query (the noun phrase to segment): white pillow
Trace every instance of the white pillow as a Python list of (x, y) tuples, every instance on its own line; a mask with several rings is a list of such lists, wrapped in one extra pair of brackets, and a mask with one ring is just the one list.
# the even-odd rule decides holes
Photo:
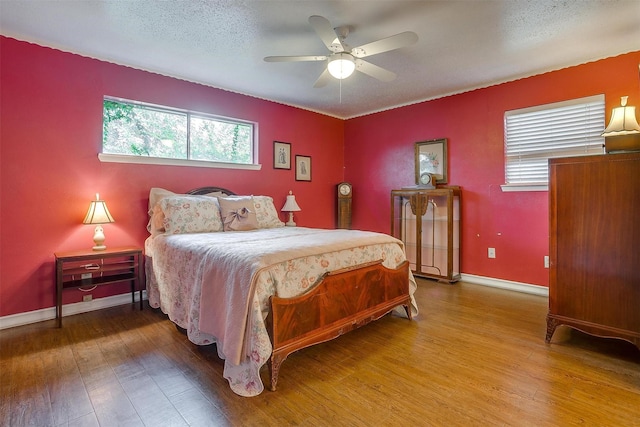
[(179, 195), (166, 189), (158, 188), (151, 188), (149, 196), (149, 215), (151, 215), (154, 208), (163, 198), (171, 196)]
[(176, 193), (160, 188), (151, 188), (149, 196), (148, 212), (149, 216), (147, 227), (148, 232), (152, 235), (160, 234), (165, 232), (163, 223), (164, 219), (164, 215), (159, 205), (159, 203), (163, 198), (176, 195)]
[(204, 196), (186, 195), (176, 195), (163, 198), (159, 203), (160, 208), (164, 216), (163, 223), (166, 234), (200, 233), (205, 232), (216, 232), (224, 230), (220, 214), (220, 207), (216, 198)]
[(150, 234), (153, 235), (161, 234), (165, 232), (164, 223), (164, 214), (160, 206), (160, 204), (156, 204), (150, 212), (150, 217), (147, 225), (147, 229)]
[(283, 227), (286, 225), (279, 218), (278, 213), (274, 205), (272, 197), (268, 196), (253, 196), (253, 200), (256, 213), (256, 216), (259, 228), (270, 228)]

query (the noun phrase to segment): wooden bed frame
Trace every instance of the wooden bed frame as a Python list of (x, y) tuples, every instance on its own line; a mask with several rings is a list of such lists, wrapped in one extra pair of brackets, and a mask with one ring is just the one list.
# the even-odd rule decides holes
[[(275, 296), (270, 297), (271, 309), (267, 317), (266, 322), (273, 349), (268, 364), (271, 382), (271, 390), (276, 390), (280, 366), (291, 353), (313, 345), (331, 340), (380, 318), (399, 306), (403, 306), (409, 319), (412, 320), (409, 284), (409, 262), (405, 261), (395, 269), (389, 269), (383, 266), (381, 260), (336, 271), (325, 273), (308, 293), (292, 298), (282, 298)], [(193, 195), (202, 195), (217, 192), (235, 196), (230, 190), (218, 187), (203, 187), (187, 192)]]
[(280, 366), (289, 354), (306, 347), (333, 339), (382, 317), (398, 306), (403, 306), (409, 319), (411, 320), (411, 300), (409, 292), (409, 264), (407, 260), (394, 270), (385, 268), (379, 261), (342, 270), (326, 273), (310, 291), (298, 297), (288, 298), (270, 297), (271, 309), (266, 320), (273, 348), (269, 363), (271, 379), (271, 390), (275, 391)]

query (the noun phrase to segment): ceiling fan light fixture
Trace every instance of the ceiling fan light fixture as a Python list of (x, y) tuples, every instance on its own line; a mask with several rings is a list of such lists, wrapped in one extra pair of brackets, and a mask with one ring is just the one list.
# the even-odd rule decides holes
[(352, 27), (348, 26), (333, 27), (327, 19), (321, 16), (315, 15), (309, 17), (309, 22), (330, 53), (326, 55), (267, 56), (263, 59), (267, 62), (284, 62), (323, 61), (326, 66), (314, 84), (313, 88), (320, 88), (325, 86), (334, 78), (340, 80), (347, 78), (356, 71), (361, 72), (380, 81), (389, 82), (396, 78), (396, 74), (363, 59), (375, 55), (408, 46), (417, 42), (418, 38), (417, 34), (407, 31), (381, 39), (353, 48), (346, 44), (345, 40)]
[(331, 56), (328, 63), (328, 70), (331, 75), (337, 79), (344, 79), (350, 76), (355, 70), (355, 61), (352, 55), (344, 52), (340, 52), (342, 53), (337, 53)]

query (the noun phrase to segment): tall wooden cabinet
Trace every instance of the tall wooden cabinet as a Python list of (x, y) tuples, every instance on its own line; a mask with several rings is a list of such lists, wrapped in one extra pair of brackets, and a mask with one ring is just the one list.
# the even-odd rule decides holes
[(617, 154), (551, 159), (549, 163), (550, 259), (549, 306), (546, 341), (550, 341), (557, 326), (566, 325), (597, 336), (619, 338), (632, 342), (640, 349), (640, 153)]
[(454, 282), (460, 279), (460, 188), (455, 186), (432, 189), (412, 189), (392, 190), (391, 195), (391, 234), (404, 242), (406, 254), (410, 264), (413, 274), (418, 276), (437, 279), (443, 281)]

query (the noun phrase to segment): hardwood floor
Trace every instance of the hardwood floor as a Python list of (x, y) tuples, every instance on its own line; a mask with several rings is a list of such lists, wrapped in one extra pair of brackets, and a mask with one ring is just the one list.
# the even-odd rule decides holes
[[(424, 426), (490, 425), (507, 426), (640, 426), (640, 351), (627, 342), (592, 337), (565, 327), (558, 328), (551, 345), (544, 344), (547, 298), (461, 283), (450, 285), (420, 279), (416, 296), (421, 312), (414, 322), (391, 315), (336, 340), (292, 354), (282, 365), (277, 392), (266, 391), (256, 398), (242, 398), (232, 393), (222, 376), (223, 366), (213, 346), (199, 347), (190, 343), (161, 312), (146, 307), (142, 312), (129, 305), (64, 318), (64, 328), (56, 329), (54, 320), (0, 331), (0, 426), (187, 426), (380, 426), (395, 425)], [(267, 371), (263, 370), (263, 381), (268, 381)]]

